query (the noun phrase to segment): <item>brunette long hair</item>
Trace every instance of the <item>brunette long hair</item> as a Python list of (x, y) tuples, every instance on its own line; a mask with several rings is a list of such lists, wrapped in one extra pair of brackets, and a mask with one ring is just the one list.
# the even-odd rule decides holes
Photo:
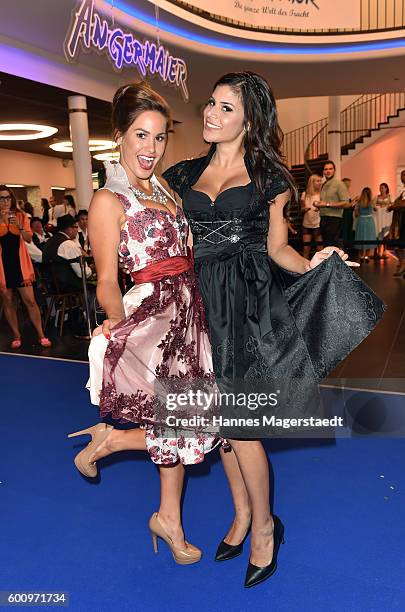
[(289, 171), (282, 156), (281, 147), (283, 140), (283, 133), (279, 125), (276, 104), (272, 89), (265, 79), (256, 73), (247, 71), (243, 72), (228, 73), (217, 80), (213, 89), (221, 85), (226, 85), (230, 87), (241, 96), (244, 108), (246, 133), (244, 141), (245, 150), (253, 171), (254, 181), (260, 194), (264, 195), (268, 171), (275, 166), (282, 174), (290, 187), (293, 201), (297, 201), (297, 190), (294, 180)]

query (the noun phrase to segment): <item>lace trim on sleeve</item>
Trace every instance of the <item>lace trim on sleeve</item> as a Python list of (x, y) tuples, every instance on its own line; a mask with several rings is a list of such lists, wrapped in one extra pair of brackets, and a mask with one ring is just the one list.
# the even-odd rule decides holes
[(265, 196), (268, 201), (274, 200), (276, 196), (286, 191), (290, 186), (287, 180), (279, 169), (273, 166), (273, 167), (268, 173), (265, 190)]
[(162, 175), (172, 189), (182, 198), (185, 190), (188, 186), (189, 182), (190, 170), (189, 165), (189, 160), (185, 160), (167, 169)]

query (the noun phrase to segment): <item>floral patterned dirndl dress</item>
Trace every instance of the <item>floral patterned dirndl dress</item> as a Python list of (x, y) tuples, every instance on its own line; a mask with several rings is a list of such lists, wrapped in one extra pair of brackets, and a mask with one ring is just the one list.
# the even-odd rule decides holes
[[(107, 179), (104, 189), (108, 189), (116, 195), (125, 210), (126, 222), (120, 236), (119, 261), (135, 279), (141, 273), (157, 270), (156, 281), (136, 283), (123, 297), (126, 318), (112, 329), (109, 342), (103, 335), (96, 335), (91, 341), (89, 350), (90, 372), (89, 388), (92, 403), (99, 405), (101, 417), (109, 416), (123, 423), (137, 423), (146, 430), (146, 445), (152, 461), (157, 464), (170, 465), (180, 461), (184, 464), (195, 464), (204, 460), (204, 455), (218, 444), (217, 434), (197, 429), (170, 428), (158, 417), (166, 412), (159, 410), (160, 395), (157, 391), (157, 383), (167, 381), (180, 381), (183, 386), (203, 382), (209, 385), (214, 383), (211, 352), (203, 303), (198, 290), (192, 264), (188, 257), (187, 246), (188, 225), (181, 208), (177, 208), (176, 216), (165, 210), (148, 208), (141, 204), (134, 195), (123, 166), (116, 162), (106, 162)], [(153, 175), (152, 179), (169, 198), (173, 199)], [(173, 263), (182, 263), (180, 273), (173, 273)], [(164, 270), (172, 268), (166, 275)]]

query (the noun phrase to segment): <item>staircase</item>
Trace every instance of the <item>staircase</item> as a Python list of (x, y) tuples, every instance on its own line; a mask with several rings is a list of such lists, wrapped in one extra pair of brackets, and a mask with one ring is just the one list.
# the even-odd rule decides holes
[[(381, 130), (396, 126), (396, 124), (405, 124), (405, 92), (400, 93), (376, 94), (362, 95), (341, 112), (341, 153), (342, 157), (354, 155), (363, 144), (367, 146), (381, 136)], [(328, 158), (327, 136), (328, 118), (324, 118), (285, 134), (283, 148), (287, 163), (296, 182), (299, 192), (304, 192), (309, 175), (315, 173), (322, 175), (323, 164)], [(301, 226), (301, 214), (298, 205), (291, 208), (291, 217), (296, 226)]]

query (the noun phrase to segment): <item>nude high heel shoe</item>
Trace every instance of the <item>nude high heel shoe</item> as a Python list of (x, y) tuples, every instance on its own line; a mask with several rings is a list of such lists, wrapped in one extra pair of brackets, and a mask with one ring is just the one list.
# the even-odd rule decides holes
[(105, 423), (98, 423), (98, 424), (83, 430), (69, 434), (68, 438), (74, 437), (86, 434), (90, 434), (92, 439), (87, 446), (75, 456), (74, 462), (78, 470), (86, 477), (96, 477), (98, 472), (96, 464), (89, 461), (92, 454), (95, 453), (98, 447), (108, 436), (114, 427)]
[(158, 536), (165, 541), (171, 550), (175, 562), (182, 565), (186, 565), (196, 563), (201, 559), (202, 554), (201, 550), (186, 541), (186, 549), (182, 550), (175, 546), (173, 542), (164, 529), (158, 518), (158, 514), (156, 511), (149, 520), (149, 527), (152, 537), (154, 552), (158, 553)]

